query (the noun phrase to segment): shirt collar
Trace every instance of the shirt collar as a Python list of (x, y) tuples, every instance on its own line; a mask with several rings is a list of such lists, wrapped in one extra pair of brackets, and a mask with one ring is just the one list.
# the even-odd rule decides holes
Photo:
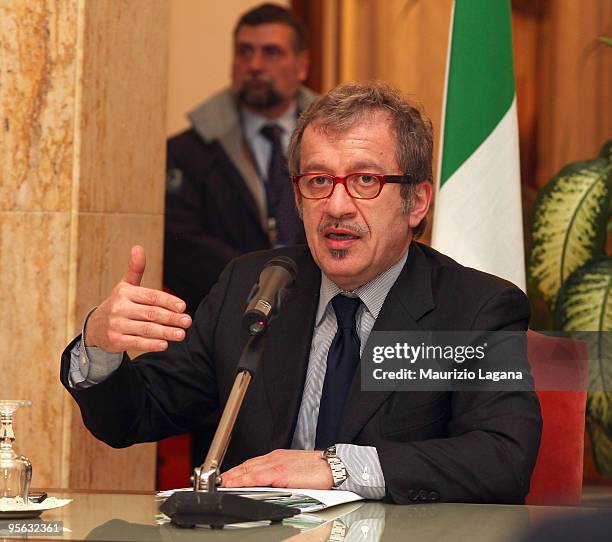
[(249, 141), (256, 137), (261, 135), (260, 131), (263, 126), (269, 124), (276, 124), (282, 128), (284, 134), (290, 134), (295, 127), (297, 118), (297, 102), (294, 100), (288, 109), (279, 117), (272, 119), (259, 115), (246, 108), (242, 107), (241, 111), (245, 136)]
[(347, 292), (343, 290), (338, 286), (322, 272), (319, 301), (315, 323), (315, 327), (320, 324), (329, 303), (336, 295), (341, 293), (351, 297), (359, 297), (368, 311), (372, 314), (375, 319), (377, 318), (388, 293), (400, 274), (406, 262), (408, 255), (409, 248), (397, 262), (370, 281), (351, 292)]

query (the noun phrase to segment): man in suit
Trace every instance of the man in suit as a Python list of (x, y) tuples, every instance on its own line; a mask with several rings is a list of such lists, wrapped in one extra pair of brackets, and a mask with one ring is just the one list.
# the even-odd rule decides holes
[[(64, 351), (61, 380), (79, 404), (85, 424), (95, 436), (117, 448), (197, 428), (203, 416), (222, 408), (229, 394), (240, 353), (249, 336), (240, 326), (245, 301), (263, 266), (274, 255), (290, 256), (297, 264), (299, 274), (280, 315), (269, 330), (262, 365), (246, 395), (224, 463), (223, 486), (338, 487), (372, 498), (401, 503), (432, 501), (521, 503), (527, 493), (538, 449), (541, 426), (539, 405), (533, 392), (362, 391), (356, 366), (371, 331), (404, 330), (525, 330), (529, 319), (529, 305), (523, 293), (510, 283), (463, 266), (416, 241), (431, 201), (432, 134), (429, 122), (389, 86), (377, 83), (341, 85), (314, 103), (300, 119), (290, 145), (289, 162), (308, 244), (252, 254), (232, 261), (197, 312), (193, 325), (180, 298), (139, 287), (144, 267), (143, 248), (133, 247), (127, 274), (111, 294), (87, 319), (84, 339), (80, 336)], [(131, 362), (123, 352), (131, 347), (149, 352)], [(517, 369), (526, 370), (525, 358), (516, 360)]]
[[(284, 154), (298, 115), (314, 99), (314, 93), (301, 85), (307, 77), (309, 59), (305, 29), (294, 13), (281, 6), (265, 3), (243, 14), (235, 26), (231, 87), (222, 90), (189, 113), (190, 128), (167, 140), (167, 178), (164, 259), (164, 284), (187, 303), (187, 311), (192, 315), (231, 258), (250, 251), (304, 242), (303, 228), (295, 209)], [(283, 178), (280, 185), (274, 184), (277, 176)]]

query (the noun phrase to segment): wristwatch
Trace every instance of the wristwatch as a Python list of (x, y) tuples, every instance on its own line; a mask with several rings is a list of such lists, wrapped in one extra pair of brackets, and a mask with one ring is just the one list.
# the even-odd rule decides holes
[(346, 469), (343, 463), (336, 454), (336, 447), (334, 444), (323, 451), (323, 457), (328, 463), (331, 469), (333, 481), (333, 488), (338, 488), (348, 477)]

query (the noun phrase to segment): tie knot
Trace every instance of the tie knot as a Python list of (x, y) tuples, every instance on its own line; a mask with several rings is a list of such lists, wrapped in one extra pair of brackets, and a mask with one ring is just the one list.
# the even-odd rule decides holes
[(331, 302), (336, 315), (339, 329), (356, 329), (356, 313), (361, 303), (360, 297), (348, 297), (339, 293), (333, 298)]
[(277, 144), (280, 140), (281, 135), (283, 131), (279, 125), (275, 124), (269, 124), (262, 127), (260, 131), (263, 136), (267, 139), (274, 144)]

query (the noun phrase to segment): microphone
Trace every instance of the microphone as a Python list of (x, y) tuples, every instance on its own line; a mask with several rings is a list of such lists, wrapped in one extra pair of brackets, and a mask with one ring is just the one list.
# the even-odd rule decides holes
[(260, 335), (266, 331), (270, 323), (277, 314), (283, 300), (289, 289), (293, 286), (297, 273), (297, 265), (290, 257), (278, 256), (268, 261), (262, 269), (258, 281), (249, 297), (249, 302), (242, 319), (243, 327), (253, 336)]

